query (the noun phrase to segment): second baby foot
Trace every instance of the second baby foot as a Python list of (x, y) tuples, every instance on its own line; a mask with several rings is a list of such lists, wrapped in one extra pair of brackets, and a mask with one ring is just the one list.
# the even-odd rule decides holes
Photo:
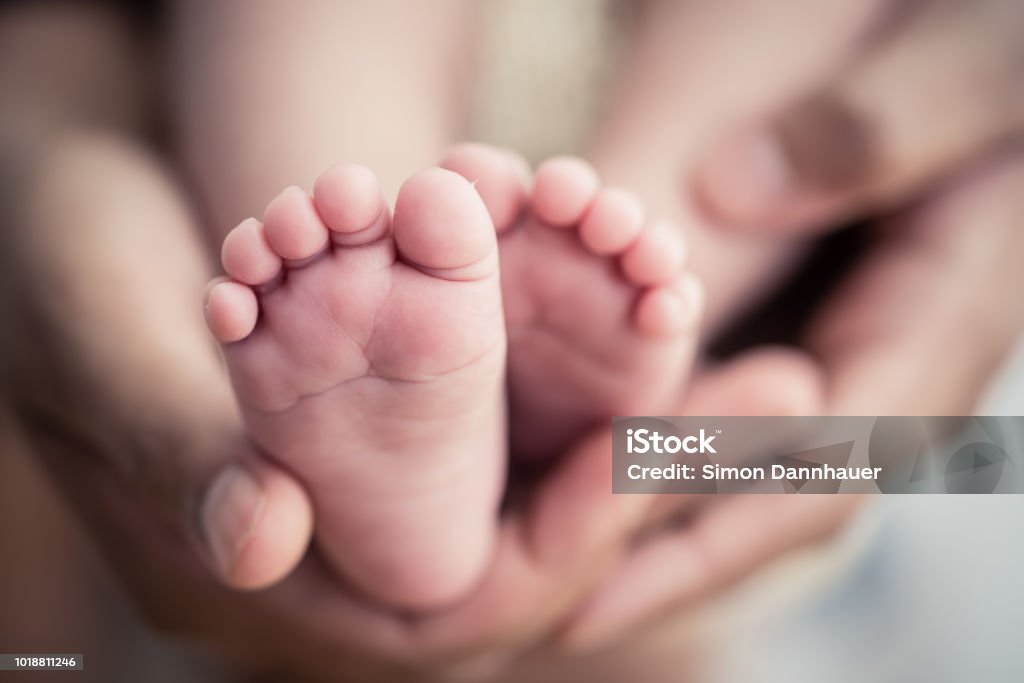
[(664, 223), (648, 223), (641, 204), (625, 191), (601, 187), (595, 172), (581, 160), (566, 157), (552, 159), (539, 166), (530, 186), (526, 162), (511, 153), (471, 143), (455, 148), (441, 164), (475, 183), (498, 231), (509, 350), (510, 433), (513, 453), (520, 458), (544, 458), (561, 453), (589, 429), (617, 415), (662, 413), (673, 409), (673, 399), (682, 392), (692, 363), (702, 295), (698, 280), (684, 269), (684, 246), (680, 229)]
[(310, 491), (315, 508), (316, 544), (328, 562), (359, 588), (380, 601), (403, 608), (426, 609), (442, 605), (466, 593), (483, 571), (490, 556), (503, 477), (505, 448), (503, 384), (506, 345), (494, 228), (478, 195), (465, 179), (447, 170), (433, 169), (411, 177), (400, 189), (392, 219), (372, 172), (357, 166), (337, 166), (318, 178), (312, 197), (300, 188), (288, 188), (269, 204), (261, 221), (245, 220), (225, 240), (221, 259), (230, 278), (209, 288), (206, 307), (208, 326), (222, 345), (239, 404), (254, 441), (265, 452), (298, 474)]

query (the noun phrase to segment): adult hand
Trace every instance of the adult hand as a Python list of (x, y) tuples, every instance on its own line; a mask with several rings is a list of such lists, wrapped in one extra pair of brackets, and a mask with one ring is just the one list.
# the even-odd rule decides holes
[[(1024, 323), (1024, 311), (1007, 293), (1020, 290), (1023, 279), (1017, 261), (1024, 239), (1019, 221), (1022, 183), (1020, 141), (1024, 128), (1024, 57), (1020, 37), (1024, 31), (1024, 5), (1012, 0), (928, 0), (916, 3), (877, 2), (864, 5), (871, 17), (850, 49), (797, 98), (760, 107), (773, 113), (727, 132), (696, 167), (692, 187), (706, 218), (723, 230), (763, 235), (812, 234), (857, 218), (891, 212), (876, 224), (877, 244), (810, 326), (807, 344), (824, 359), (833, 413), (968, 413)], [(851, 33), (841, 20), (814, 28), (840, 36)], [(800, 20), (796, 2), (776, 6), (796, 25)], [(822, 66), (807, 54), (804, 69), (816, 73)]]
[[(819, 19), (814, 40), (783, 43), (775, 68), (789, 71), (766, 78), (787, 87), (752, 86), (749, 97), (719, 118), (743, 119), (738, 109), (771, 113), (728, 132), (687, 177), (704, 218), (724, 234), (778, 237), (815, 234), (850, 219), (898, 206), (906, 207), (877, 224), (878, 242), (811, 324), (806, 344), (822, 360), (822, 410), (834, 414), (968, 414), (1024, 323), (1024, 312), (1012, 296), (1024, 286), (1024, 275), (1016, 262), (1024, 244), (1019, 218), (1024, 202), (1024, 161), (1009, 141), (1024, 128), (1020, 40), (1024, 11), (1018, 2), (927, 2), (905, 5), (881, 1)], [(569, 627), (564, 638), (587, 648), (608, 642), (641, 623), (653, 621), (743, 575), (781, 553), (832, 532), (863, 499), (843, 496), (745, 496), (716, 500), (682, 527), (645, 538)], [(744, 18), (743, 6), (721, 9), (710, 3), (688, 15), (713, 36), (705, 47), (720, 59), (727, 43), (713, 38), (730, 29), (722, 14)], [(780, 23), (798, 27), (814, 3), (771, 3)], [(769, 363), (777, 387), (806, 371), (802, 367)], [(653, 512), (660, 518), (694, 503), (664, 499)], [(817, 53), (830, 39), (834, 46), (852, 46), (834, 63)], [(774, 43), (754, 32), (750, 42), (738, 41), (754, 53)], [(792, 101), (778, 100), (806, 82), (818, 83)], [(720, 64), (691, 53), (689, 64)], [(736, 87), (713, 91), (728, 100)]]
[[(1021, 94), (1024, 60), (1020, 37), (1024, 34), (1024, 6), (1014, 0), (926, 0), (914, 3), (877, 1), (863, 5), (869, 14), (853, 40), (847, 37), (852, 19), (838, 16), (836, 22), (822, 21), (813, 28), (850, 45), (824, 73), (813, 78), (818, 83), (794, 97), (762, 106), (769, 114), (744, 122), (718, 139), (697, 167), (694, 186), (705, 211), (717, 224), (775, 234), (817, 231), (894, 206), (904, 206), (931, 186), (1024, 133), (1024, 98)], [(773, 5), (796, 26), (800, 24), (802, 9), (796, 1)], [(802, 68), (813, 74), (821, 68), (813, 55), (805, 53)]]
[[(822, 358), (822, 394), (817, 405), (805, 402), (803, 415), (826, 410), (833, 414), (968, 414), (1024, 322), (1024, 313), (1015, 294), (1024, 286), (1018, 255), (1024, 252), (1024, 236), (1019, 217), (1024, 213), (1024, 158), (1009, 156), (958, 180), (941, 195), (890, 220), (883, 241), (812, 326), (809, 344)], [(684, 526), (649, 536), (632, 551), (569, 625), (563, 637), (572, 645), (587, 648), (608, 644), (642, 623), (654, 622), (742, 578), (786, 552), (832, 534), (865, 500), (859, 496), (809, 495), (718, 496)], [(689, 405), (690, 414), (723, 414), (729, 411), (776, 414), (736, 403), (737, 396), (757, 400), (757, 391), (774, 391), (808, 375), (809, 367), (793, 358), (757, 352), (758, 367), (739, 359), (721, 372), (736, 374), (727, 394), (712, 393)], [(657, 520), (691, 508), (696, 502), (686, 497), (664, 497), (648, 512)]]
[[(714, 495), (651, 495), (645, 508), (646, 532), (621, 560), (612, 574), (568, 621), (560, 637), (569, 648), (586, 650), (606, 646), (642, 626), (658, 622), (747, 578), (792, 551), (836, 534), (865, 501), (864, 496), (743, 494), (736, 496)], [(769, 348), (752, 351), (697, 379), (676, 413), (683, 415), (797, 415), (820, 414), (824, 409), (820, 368), (802, 354), (786, 350)]]
[[(835, 298), (827, 301), (809, 329), (808, 345), (824, 359), (832, 411), (840, 413), (967, 413), (1024, 324), (1020, 307), (1006, 295), (1021, 287), (1021, 270), (1016, 263), (1024, 238), (1018, 225), (1021, 157), (1018, 143), (1024, 130), (1024, 58), (1020, 38), (1024, 29), (1024, 5), (1012, 0), (928, 0), (916, 3), (875, 2), (863, 6), (868, 15), (858, 38), (848, 39), (850, 18), (830, 24), (825, 18), (814, 29), (852, 46), (823, 69), (812, 53), (787, 60), (788, 66), (815, 74), (814, 85), (789, 100), (762, 103), (760, 110), (771, 114), (745, 122), (723, 135), (692, 172), (692, 189), (707, 218), (720, 229), (762, 234), (807, 234), (896, 208), (896, 213), (877, 222), (877, 243)], [(775, 6), (793, 25), (800, 26), (800, 6), (794, 2)]]

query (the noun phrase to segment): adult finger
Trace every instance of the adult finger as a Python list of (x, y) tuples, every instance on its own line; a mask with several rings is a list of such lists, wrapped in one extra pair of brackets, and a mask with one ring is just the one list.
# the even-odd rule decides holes
[(1013, 0), (984, 0), (977, 2), (933, 1), (919, 4), (896, 31), (841, 70), (838, 74), (773, 117), (733, 130), (708, 152), (695, 174), (694, 189), (700, 204), (714, 223), (760, 231), (788, 232), (820, 230), (863, 213), (904, 201), (907, 195), (955, 169), (1008, 136), (1024, 130), (1024, 105), (1019, 86), (1024, 70), (1024, 56), (1019, 47), (1024, 24), (1024, 6)]

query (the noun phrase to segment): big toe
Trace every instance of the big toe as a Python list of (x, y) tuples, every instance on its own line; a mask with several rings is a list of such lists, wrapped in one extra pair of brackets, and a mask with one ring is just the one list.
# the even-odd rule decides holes
[(495, 233), (489, 214), (479, 195), (468, 181), (457, 173), (439, 168), (434, 168), (412, 176), (403, 185), (396, 200), (393, 222), (396, 247), (404, 261), (434, 276), (458, 280), (481, 279), (497, 272), (497, 247)]

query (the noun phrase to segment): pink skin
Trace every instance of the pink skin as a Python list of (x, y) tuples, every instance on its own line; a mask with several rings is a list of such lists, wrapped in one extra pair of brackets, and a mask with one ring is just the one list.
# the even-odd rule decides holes
[(358, 166), (338, 166), (319, 176), (313, 198), (298, 188), (287, 188), (267, 206), (262, 223), (248, 218), (225, 238), (222, 260), (231, 280), (215, 281), (208, 290), (206, 311), (209, 328), (222, 344), (236, 394), (254, 442), (268, 455), (294, 471), (308, 487), (314, 502), (317, 546), (331, 565), (369, 596), (393, 606), (419, 610), (440, 607), (466, 594), (486, 568), (493, 546), (504, 459), (502, 382), (505, 368), (505, 341), (495, 232), (483, 203), (463, 177), (438, 168), (413, 176), (400, 189), (393, 221), (372, 172)]
[(505, 346), (496, 245), (500, 242), (508, 330), (514, 447), (526, 457), (557, 454), (590, 427), (617, 413), (654, 412), (671, 404), (691, 361), (700, 299), (699, 285), (683, 270), (684, 252), (678, 232), (662, 224), (645, 225), (643, 207), (624, 191), (601, 188), (592, 169), (576, 159), (555, 159), (541, 166), (528, 197), (526, 164), (512, 154), (471, 144), (450, 152), (443, 164), (466, 178), (437, 168), (410, 179), (399, 194), (393, 224), (373, 175), (362, 167), (336, 166), (317, 179), (313, 199), (298, 188), (287, 188), (267, 206), (262, 223), (248, 218), (226, 237), (221, 260), (231, 278), (215, 281), (207, 292), (208, 327), (223, 344), (239, 402), (256, 445), (301, 476), (315, 501), (318, 546), (340, 573), (377, 600), (404, 608), (427, 609), (451, 602), (469, 590), (489, 559), (503, 460), (502, 388)]
[(602, 188), (594, 170), (576, 158), (554, 158), (540, 165), (528, 192), (526, 165), (518, 156), (477, 145), (463, 145), (450, 152), (441, 164), (474, 182), (498, 230), (509, 346), (510, 431), (514, 455), (528, 459), (557, 456), (588, 429), (617, 414), (649, 413), (667, 409), (683, 386), (693, 357), (695, 334), (703, 297), (698, 281), (684, 269), (685, 251), (680, 231), (662, 223), (646, 224), (643, 207), (633, 196), (619, 189)]

